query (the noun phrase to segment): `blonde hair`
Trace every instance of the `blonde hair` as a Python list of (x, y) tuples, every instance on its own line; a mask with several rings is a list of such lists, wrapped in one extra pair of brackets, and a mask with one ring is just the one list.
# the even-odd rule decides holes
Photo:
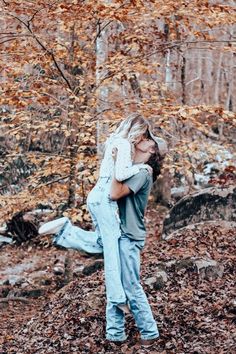
[(121, 123), (112, 135), (112, 137), (119, 137), (127, 139), (133, 147), (138, 141), (139, 141), (142, 136), (146, 135), (150, 127), (150, 126), (148, 122), (142, 115), (136, 113), (132, 113), (128, 118), (121, 122)]

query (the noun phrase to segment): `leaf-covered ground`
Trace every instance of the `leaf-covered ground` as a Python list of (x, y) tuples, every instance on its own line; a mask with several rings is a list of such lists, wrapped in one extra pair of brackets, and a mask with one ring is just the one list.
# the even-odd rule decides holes
[[(5, 331), (1, 340), (2, 348), (0, 353), (36, 354), (107, 353), (123, 353), (127, 354), (136, 353), (147, 353), (210, 354), (235, 353), (236, 343), (236, 295), (235, 291), (236, 249), (236, 230), (207, 224), (183, 231), (174, 237), (166, 241), (160, 239), (158, 228), (161, 219), (160, 212), (150, 206), (147, 214), (148, 238), (142, 257), (142, 280), (160, 330), (160, 339), (152, 348), (146, 349), (141, 348), (138, 342), (139, 336), (131, 315), (127, 316), (127, 329), (128, 339), (126, 343), (119, 347), (107, 342), (104, 338), (105, 334), (105, 299), (103, 279), (103, 271), (99, 270), (91, 275), (81, 275), (55, 293), (51, 293), (50, 298), (35, 300), (35, 311), (31, 311), (30, 316), (34, 315), (29, 322), (29, 310), (25, 304), (17, 304), (19, 311), (14, 313), (15, 319), (15, 326), (9, 326), (7, 335)], [(211, 267), (205, 268), (196, 267), (196, 260), (216, 260), (218, 268)], [(164, 271), (168, 280), (164, 283), (149, 281), (157, 276), (158, 269)], [(4, 316), (6, 322), (11, 319)], [(37, 245), (33, 251), (37, 253)], [(72, 257), (76, 257), (75, 253), (71, 253)], [(41, 302), (45, 304), (40, 309)], [(51, 252), (48, 248), (45, 252)]]

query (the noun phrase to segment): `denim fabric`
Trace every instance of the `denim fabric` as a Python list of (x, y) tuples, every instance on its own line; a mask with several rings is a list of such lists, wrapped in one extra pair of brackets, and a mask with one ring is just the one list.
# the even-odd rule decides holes
[(87, 200), (87, 205), (93, 221), (95, 231), (85, 231), (78, 227), (72, 225), (68, 218), (62, 229), (54, 239), (54, 244), (62, 246), (66, 248), (71, 248), (81, 250), (90, 253), (104, 253), (104, 259), (105, 281), (107, 299), (115, 304), (126, 303), (126, 298), (121, 279), (121, 273), (118, 240), (120, 236), (120, 222), (118, 214), (118, 208), (117, 203), (109, 198), (111, 179), (109, 178), (100, 178), (96, 185), (89, 194)]
[[(98, 191), (92, 191), (88, 199), (88, 206), (94, 221), (95, 227), (95, 231), (86, 231), (78, 227), (72, 225), (68, 218), (62, 229), (54, 238), (54, 244), (69, 248), (81, 250), (90, 253), (102, 253), (104, 249), (105, 277), (107, 292), (107, 297), (106, 318), (107, 322), (106, 329), (106, 339), (112, 340), (122, 341), (126, 339), (124, 324), (125, 319), (123, 311), (116, 307), (117, 303), (124, 303), (128, 300), (129, 305), (137, 326), (141, 334), (141, 339), (150, 339), (159, 337), (158, 329), (145, 294), (140, 283), (140, 252), (144, 245), (144, 241), (138, 241), (131, 239), (125, 235), (120, 236), (119, 223), (116, 214), (116, 203), (112, 203), (109, 199), (109, 180), (99, 185)], [(105, 249), (99, 244), (101, 239)]]
[[(141, 334), (141, 339), (151, 339), (159, 337), (159, 332), (146, 296), (140, 282), (140, 252), (144, 245), (144, 241), (136, 241), (124, 235), (123, 234), (119, 241), (122, 281), (129, 305), (137, 326)], [(124, 315), (115, 305), (108, 301), (107, 306), (107, 339), (117, 338), (115, 339), (120, 341), (125, 336), (124, 331)]]
[(103, 247), (104, 259), (105, 281), (107, 300), (117, 304), (126, 302), (126, 298), (121, 279), (121, 272), (119, 254), (119, 249), (118, 240), (121, 234), (120, 229), (120, 223), (117, 203), (111, 200), (109, 196), (111, 185), (111, 178), (100, 178), (95, 186), (89, 194), (87, 200), (87, 205), (92, 218), (96, 233), (98, 238), (97, 242), (100, 247), (102, 242)]
[(87, 231), (75, 226), (74, 227), (68, 218), (63, 227), (58, 234), (54, 236), (53, 243), (56, 245), (62, 246), (62, 247), (75, 249), (86, 252), (92, 254), (103, 253), (103, 248), (98, 243), (98, 234), (94, 231)]
[(125, 331), (125, 317), (124, 312), (120, 309), (113, 303), (109, 301), (107, 302), (106, 311), (106, 339), (111, 340), (119, 341), (123, 341), (127, 339), (127, 337)]

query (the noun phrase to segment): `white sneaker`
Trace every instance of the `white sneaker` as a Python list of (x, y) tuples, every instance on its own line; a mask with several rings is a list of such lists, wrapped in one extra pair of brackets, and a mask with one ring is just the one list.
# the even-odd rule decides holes
[(63, 217), (55, 220), (53, 220), (44, 224), (39, 228), (38, 233), (39, 235), (54, 234), (58, 233), (64, 225), (65, 223), (68, 219), (67, 217)]

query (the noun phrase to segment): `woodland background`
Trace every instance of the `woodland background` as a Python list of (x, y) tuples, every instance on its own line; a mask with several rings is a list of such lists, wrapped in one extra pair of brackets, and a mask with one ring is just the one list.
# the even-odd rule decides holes
[[(140, 112), (151, 122), (155, 133), (166, 139), (169, 147), (162, 173), (154, 190), (147, 212), (148, 238), (146, 249), (142, 257), (144, 286), (148, 294), (161, 334), (160, 343), (149, 353), (197, 353), (234, 353), (236, 342), (235, 332), (236, 310), (234, 281), (235, 263), (235, 227), (209, 226), (206, 222), (165, 241), (161, 238), (161, 226), (170, 206), (183, 196), (206, 187), (234, 188), (236, 177), (235, 163), (236, 159), (236, 8), (234, 0), (174, 0), (129, 0), (125, 1), (59, 0), (12, 1), (0, 0), (0, 225), (11, 222), (16, 214), (21, 216), (35, 210), (50, 210), (49, 218), (68, 215), (77, 225), (90, 228), (91, 222), (86, 207), (86, 197), (96, 180), (103, 149), (103, 142), (121, 120), (133, 112)], [(91, 260), (75, 252), (54, 249), (49, 237), (40, 238), (36, 237), (25, 242), (1, 246), (0, 305), (2, 316), (1, 354), (10, 353), (117, 353), (117, 348), (104, 342), (104, 292), (102, 276), (102, 260)], [(120, 354), (145, 353), (137, 345), (137, 337), (132, 320), (128, 319), (128, 330), (131, 341), (120, 348)], [(16, 235), (21, 234), (20, 224), (14, 223)], [(40, 221), (37, 212), (34, 221), (37, 228)], [(58, 265), (65, 269), (58, 273)]]
[(156, 133), (165, 138), (169, 145), (169, 153), (166, 159), (170, 183), (174, 186), (176, 176), (192, 188), (196, 182), (195, 174), (203, 172), (206, 163), (218, 160), (229, 160), (226, 165), (232, 165), (231, 158), (224, 149), (228, 149), (231, 154), (235, 153), (235, 97), (235, 23), (236, 17), (234, 1), (76, 1), (1, 1), (0, 24), (0, 88), (1, 92), (0, 103), (0, 186), (1, 222), (8, 220), (15, 212), (46, 205), (61, 211), (80, 222), (88, 218), (85, 205), (86, 195), (95, 182), (104, 140), (117, 123), (131, 112), (136, 111), (140, 112), (153, 123)]

